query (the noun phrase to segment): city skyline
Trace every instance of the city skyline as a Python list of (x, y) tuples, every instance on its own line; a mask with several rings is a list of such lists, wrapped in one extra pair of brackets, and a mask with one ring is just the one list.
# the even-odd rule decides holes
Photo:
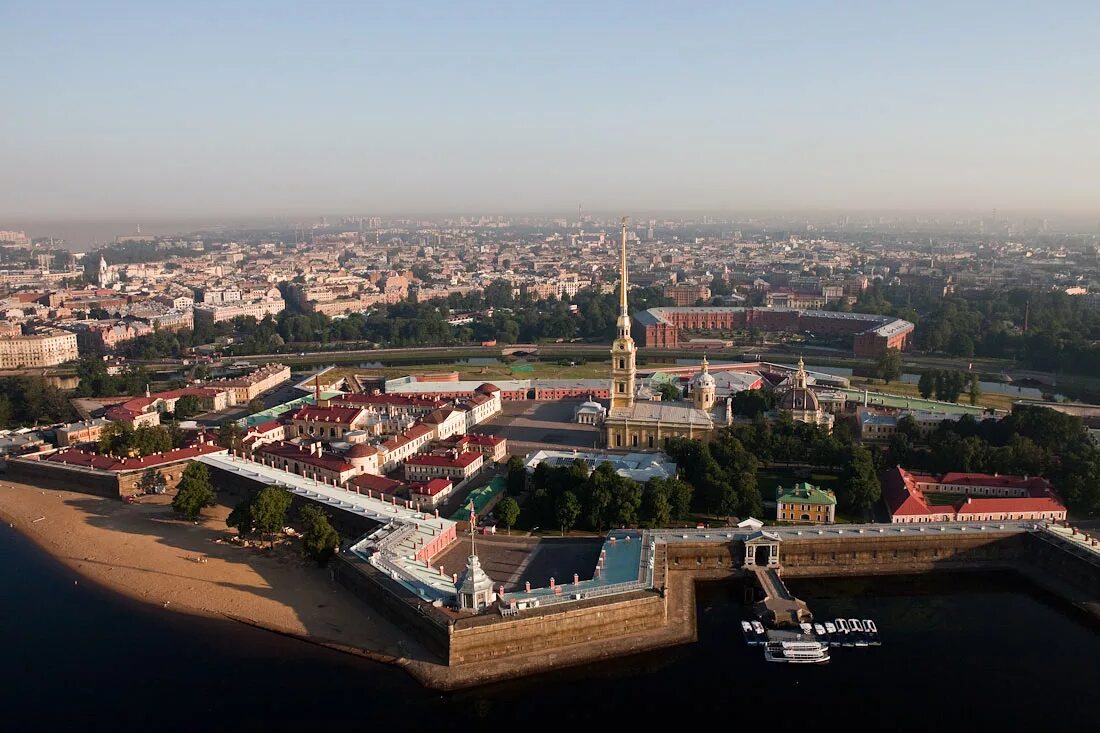
[(0, 10), (9, 38), (3, 79), (10, 109), (0, 122), (0, 155), (17, 174), (0, 178), (0, 221), (99, 219), (149, 220), (406, 212), (570, 212), (580, 203), (591, 211), (898, 210), (1030, 211), (1095, 217), (1098, 212), (1094, 172), (1100, 153), (1093, 124), (1100, 105), (1087, 91), (1100, 59), (1090, 36), (1100, 10), (1084, 3), (1064, 3), (1055, 24), (1021, 6), (925, 4), (917, 11), (860, 3), (837, 8), (805, 4), (763, 9), (717, 5), (670, 9), (645, 4), (529, 8), (421, 6), (324, 7), (307, 12), (285, 5), (200, 5), (155, 9), (119, 4), (89, 8), (15, 3)]

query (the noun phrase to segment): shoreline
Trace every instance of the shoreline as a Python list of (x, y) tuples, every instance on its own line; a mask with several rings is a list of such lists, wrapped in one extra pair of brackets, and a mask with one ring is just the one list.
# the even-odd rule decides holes
[[(284, 546), (273, 551), (244, 547), (226, 540), (236, 534), (223, 524), (229, 508), (215, 507), (197, 523), (176, 518), (163, 495), (133, 504), (71, 491), (4, 482), (0, 484), (0, 518), (54, 560), (96, 586), (142, 604), (193, 616), (233, 622), (401, 669), (426, 688), (449, 691), (499, 682), (534, 673), (580, 666), (697, 641), (696, 599), (697, 583), (725, 578), (708, 578), (685, 571), (670, 572), (667, 579), (664, 624), (659, 628), (601, 640), (599, 644), (579, 643), (472, 664), (448, 665), (376, 607), (336, 582), (330, 570), (321, 569)], [(1028, 584), (1051, 594), (1093, 622), (1100, 621), (1100, 604), (1057, 579), (1028, 567), (1005, 566)], [(894, 567), (883, 573), (867, 567), (857, 576), (926, 574), (933, 568)], [(832, 573), (792, 573), (792, 578), (825, 579)]]
[[(0, 519), (42, 552), (95, 586), (143, 605), (188, 615), (242, 624), (354, 656), (401, 668), (421, 682), (413, 667), (432, 664), (415, 641), (372, 608), (355, 599), (327, 577), (327, 572), (284, 551), (273, 553), (212, 541), (212, 536), (230, 537), (234, 533), (223, 524), (226, 507), (216, 507), (196, 523), (164, 517), (170, 510), (164, 502), (131, 504), (67, 490), (0, 482)], [(145, 525), (142, 531), (133, 531), (135, 523)]]

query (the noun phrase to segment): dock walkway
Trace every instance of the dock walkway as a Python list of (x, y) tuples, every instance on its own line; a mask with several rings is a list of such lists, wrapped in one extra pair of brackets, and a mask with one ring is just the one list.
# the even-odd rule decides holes
[(805, 602), (793, 596), (784, 584), (776, 567), (767, 567), (755, 566), (753, 570), (756, 578), (766, 597), (756, 605), (757, 614), (778, 626), (799, 624), (812, 621), (812, 613)]

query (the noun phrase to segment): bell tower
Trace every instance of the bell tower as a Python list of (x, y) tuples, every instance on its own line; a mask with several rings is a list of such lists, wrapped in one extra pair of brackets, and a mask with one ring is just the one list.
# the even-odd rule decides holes
[(611, 355), (612, 359), (611, 380), (611, 409), (632, 407), (634, 403), (636, 371), (636, 347), (630, 331), (631, 327), (627, 301), (628, 276), (627, 267), (627, 219), (623, 216), (621, 230), (620, 311), (617, 321), (617, 337), (612, 344)]

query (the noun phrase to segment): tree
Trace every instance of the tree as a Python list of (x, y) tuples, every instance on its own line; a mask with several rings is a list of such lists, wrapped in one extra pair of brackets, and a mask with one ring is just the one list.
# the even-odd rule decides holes
[(191, 519), (196, 519), (203, 508), (215, 505), (215, 492), (210, 480), (209, 471), (204, 464), (193, 460), (184, 471), (177, 489), (176, 495), (173, 499), (172, 505), (175, 510)]
[(507, 476), (506, 483), (507, 493), (512, 496), (516, 496), (523, 492), (526, 486), (527, 474), (523, 460), (520, 456), (514, 455), (509, 458), (506, 465), (507, 469)]
[(518, 502), (511, 496), (506, 496), (498, 503), (496, 511), (501, 521), (506, 527), (509, 534), (520, 514), (520, 508)]
[(220, 446), (229, 450), (239, 450), (245, 432), (244, 429), (234, 421), (230, 420), (226, 420), (219, 425), (218, 436), (218, 442)]
[(174, 413), (177, 418), (184, 419), (198, 414), (202, 412), (202, 407), (198, 398), (193, 395), (185, 395), (176, 401), (174, 409)]
[(328, 514), (318, 507), (311, 503), (304, 505), (299, 513), (299, 521), (303, 529), (303, 543), (302, 548), (304, 556), (315, 561), (323, 567), (335, 554), (340, 543), (340, 536), (330, 523)]
[(138, 484), (138, 486), (144, 494), (158, 494), (163, 493), (166, 488), (166, 481), (163, 475), (158, 471), (153, 468), (149, 468), (143, 474)]
[(659, 384), (658, 392), (661, 396), (662, 401), (675, 401), (680, 399), (681, 395), (680, 389), (673, 384), (666, 382)]
[(761, 389), (738, 391), (732, 398), (732, 407), (735, 414), (746, 417), (753, 418), (766, 412), (774, 406), (775, 401), (774, 394)]
[(263, 411), (265, 409), (263, 400), (257, 397), (252, 399), (248, 402), (248, 409), (250, 413), (255, 413)]
[(237, 529), (240, 536), (244, 537), (250, 535), (253, 531), (253, 526), (251, 508), (253, 496), (251, 494), (237, 504), (226, 518), (226, 525)]
[(847, 507), (854, 510), (866, 510), (879, 500), (881, 493), (881, 486), (875, 470), (872, 456), (869, 450), (861, 446), (853, 446), (850, 460), (842, 475), (843, 499)]
[(901, 376), (901, 358), (900, 351), (896, 348), (891, 347), (884, 350), (880, 355), (877, 361), (876, 368), (876, 374), (888, 384)]
[(571, 491), (566, 491), (558, 499), (555, 509), (555, 515), (563, 535), (573, 527), (580, 514), (581, 508), (580, 504), (575, 494)]
[(162, 426), (140, 426), (130, 436), (130, 443), (129, 448), (131, 453), (135, 453), (140, 456), (145, 456), (170, 451), (173, 447), (172, 436), (168, 429)]
[(969, 391), (969, 401), (971, 405), (977, 405), (982, 393), (978, 374), (971, 373), (969, 381), (970, 382)]
[(640, 512), (641, 519), (652, 526), (658, 527), (668, 525), (671, 519), (672, 509), (667, 481), (661, 478), (655, 478), (646, 483), (643, 488), (642, 505)]
[(281, 532), (286, 525), (286, 515), (292, 501), (292, 495), (284, 489), (272, 486), (268, 486), (261, 489), (250, 502), (249, 509), (253, 528), (262, 536), (266, 536), (273, 548), (275, 535)]
[(128, 423), (112, 422), (101, 430), (98, 446), (98, 453), (120, 456), (128, 456), (132, 447), (133, 435), (133, 429)]
[(918, 390), (921, 396), (926, 399), (931, 397), (935, 390), (936, 379), (934, 370), (927, 370), (921, 373), (918, 383)]

